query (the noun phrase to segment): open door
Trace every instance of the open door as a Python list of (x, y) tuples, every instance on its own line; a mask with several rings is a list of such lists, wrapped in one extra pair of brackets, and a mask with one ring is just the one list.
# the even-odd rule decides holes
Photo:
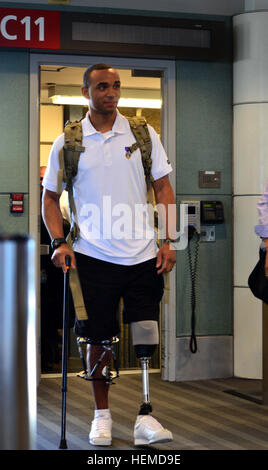
[[(56, 137), (62, 133), (66, 121), (78, 120), (85, 116), (88, 108), (81, 95), (81, 85), (85, 68), (43, 64), (40, 69), (40, 169), (41, 173), (46, 169), (51, 146)], [(44, 225), (41, 219), (41, 241), (42, 247), (47, 246), (47, 254), (41, 253), (41, 284), (40, 288), (41, 296), (40, 300), (41, 312), (41, 369), (43, 373), (59, 371), (61, 354), (60, 353), (62, 330), (62, 304), (63, 288), (60, 270), (51, 266), (49, 240)], [(121, 114), (128, 116), (144, 116), (161, 137), (161, 71), (144, 72), (130, 69), (120, 69), (120, 75), (122, 86), (122, 93), (118, 108)], [(121, 327), (120, 342), (116, 344), (118, 365), (122, 369), (139, 367), (131, 342), (129, 325), (124, 325), (122, 319), (122, 303), (120, 307)], [(71, 322), (69, 356), (69, 370), (78, 371), (81, 366), (75, 336), (72, 330), (73, 322)], [(159, 346), (151, 360), (151, 368), (160, 369)], [(61, 205), (64, 217), (68, 223), (68, 205), (65, 191)]]
[[(40, 194), (36, 182), (40, 175), (40, 166), (46, 166), (50, 148), (53, 141), (62, 131), (66, 120), (80, 119), (87, 109), (83, 104), (52, 104), (52, 97), (57, 86), (61, 85), (73, 92), (72, 96), (78, 94), (81, 98), (80, 89), (84, 70), (93, 63), (109, 63), (120, 71), (123, 91), (122, 98), (129, 99), (145, 98), (155, 100), (162, 100), (162, 107), (149, 107), (140, 102), (133, 107), (133, 102), (126, 101), (118, 108), (122, 114), (132, 115), (142, 113), (157, 131), (160, 135), (174, 170), (169, 177), (175, 192), (176, 172), (176, 108), (174, 104), (176, 96), (175, 67), (175, 61), (117, 58), (37, 54), (32, 54), (30, 62), (30, 163), (29, 167), (30, 189), (29, 203), (30, 207), (29, 232), (35, 236), (39, 248), (40, 207)], [(160, 329), (160, 346), (151, 365), (156, 370), (161, 369), (164, 380), (174, 380), (175, 374), (176, 339), (175, 272), (170, 276), (170, 304), (162, 303)], [(120, 367), (128, 370), (137, 366), (132, 347), (128, 326), (122, 325), (119, 356)], [(81, 362), (78, 356), (76, 340), (71, 329), (70, 333), (69, 362), (69, 370), (81, 371)], [(37, 333), (38, 344), (41, 343), (40, 326)], [(40, 277), (36, 282), (37, 292), (40, 287)], [(51, 371), (60, 370), (60, 365), (56, 365)], [(37, 322), (41, 327), (41, 321), (37, 318)], [(40, 139), (35, 138), (40, 132)]]

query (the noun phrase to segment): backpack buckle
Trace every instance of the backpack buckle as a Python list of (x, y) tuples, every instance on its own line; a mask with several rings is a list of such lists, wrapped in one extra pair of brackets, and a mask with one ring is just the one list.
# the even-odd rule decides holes
[(67, 143), (66, 145), (65, 143), (63, 149), (68, 150), (74, 152), (83, 152), (85, 151), (85, 147), (78, 145), (73, 145)]

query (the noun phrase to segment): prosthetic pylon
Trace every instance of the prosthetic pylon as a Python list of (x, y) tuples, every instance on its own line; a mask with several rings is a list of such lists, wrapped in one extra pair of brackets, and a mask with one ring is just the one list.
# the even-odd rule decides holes
[(152, 408), (150, 400), (149, 389), (149, 359), (151, 358), (147, 358), (143, 357), (145, 358), (140, 358), (140, 362), (142, 371), (142, 386), (143, 390), (142, 397), (143, 402), (140, 408), (139, 414), (142, 415), (146, 415), (152, 412)]
[(152, 412), (152, 406), (150, 401), (149, 386), (149, 361), (151, 358), (156, 347), (156, 345), (150, 345), (135, 345), (135, 350), (138, 360), (139, 358), (142, 371), (142, 403), (139, 411), (139, 415), (146, 415)]

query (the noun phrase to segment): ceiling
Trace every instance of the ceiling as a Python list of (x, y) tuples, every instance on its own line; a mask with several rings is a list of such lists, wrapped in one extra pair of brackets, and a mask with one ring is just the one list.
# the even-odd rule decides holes
[[(51, 65), (41, 65), (41, 88), (46, 88), (48, 84), (54, 83), (59, 85), (74, 85), (81, 86), (83, 82), (83, 76), (85, 69), (84, 67), (67, 67)], [(152, 77), (131, 77), (131, 70), (121, 69), (119, 72), (121, 83), (123, 88), (135, 88), (160, 89), (161, 83), (161, 79)]]
[[(245, 4), (249, 5), (249, 2), (256, 2), (256, 0), (145, 0), (135, 0), (135, 6), (133, 6), (133, 1), (127, 0), (70, 0), (66, 2), (73, 6), (104, 7), (131, 9), (156, 10), (174, 11), (185, 13), (224, 15), (231, 16), (245, 11)], [(41, 93), (46, 94), (48, 84), (82, 86), (84, 68), (78, 67), (65, 67), (49, 65), (45, 65), (41, 67)], [(131, 77), (131, 70), (119, 70), (122, 84), (122, 88), (161, 90), (161, 79), (149, 77)], [(33, 0), (28, 3), (41, 3)], [(17, 1), (17, 3), (23, 3), (21, 0)]]
[[(57, 3), (62, 5), (65, 4), (74, 7), (83, 7), (119, 9), (160, 11), (175, 12), (199, 14), (224, 15), (230, 16), (245, 12), (245, 4), (254, 4), (258, 3), (258, 0), (145, 0), (135, 0), (135, 3), (131, 0), (55, 0), (49, 0), (56, 7)], [(26, 4), (35, 4), (39, 5), (49, 3), (41, 0), (28, 0)], [(24, 0), (9, 0), (10, 3), (25, 4)]]
[[(83, 82), (83, 76), (85, 69), (84, 67), (69, 67), (50, 65), (42, 65), (41, 68), (40, 75), (41, 103), (46, 103), (50, 102), (48, 95), (48, 89), (49, 85), (53, 84), (57, 85), (76, 86), (80, 89)], [(161, 83), (161, 79), (153, 77), (132, 77), (130, 69), (121, 69), (119, 71), (121, 82), (121, 89), (142, 90), (152, 90), (151, 93), (158, 89), (160, 97)]]

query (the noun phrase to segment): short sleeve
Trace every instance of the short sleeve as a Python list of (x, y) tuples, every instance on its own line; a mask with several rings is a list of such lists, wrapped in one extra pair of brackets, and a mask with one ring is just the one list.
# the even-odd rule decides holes
[(149, 131), (152, 141), (152, 152), (151, 156), (152, 160), (152, 170), (151, 170), (154, 181), (168, 174), (172, 171), (172, 167), (158, 135), (154, 129), (149, 125), (148, 126)]
[[(63, 146), (64, 142), (64, 133), (55, 140), (52, 146), (49, 157), (47, 167), (42, 184), (44, 188), (57, 193), (57, 185), (59, 165), (59, 152)], [(63, 182), (62, 191), (65, 187), (65, 185)]]

